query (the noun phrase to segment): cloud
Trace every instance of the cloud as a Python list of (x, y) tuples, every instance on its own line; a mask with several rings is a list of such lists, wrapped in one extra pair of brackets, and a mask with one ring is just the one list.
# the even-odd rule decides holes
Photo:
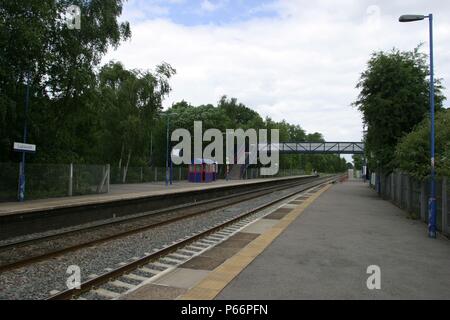
[[(167, 17), (170, 13), (170, 8), (163, 3), (157, 0), (129, 0), (125, 7), (121, 20), (126, 20), (132, 22), (138, 22), (147, 20), (150, 17)], [(176, 3), (173, 1), (184, 1), (182, 0), (167, 0), (172, 3)]]
[(215, 4), (208, 0), (203, 0), (200, 7), (203, 11), (212, 12), (218, 9), (221, 5), (222, 4), (218, 3)]
[[(254, 10), (277, 11), (277, 17), (254, 17), (249, 20), (224, 24), (214, 24), (187, 26), (175, 23), (164, 17), (131, 23), (133, 38), (121, 46), (117, 51), (109, 53), (105, 60), (113, 59), (122, 61), (129, 68), (150, 69), (162, 61), (170, 62), (179, 72), (172, 80), (173, 91), (165, 103), (165, 107), (183, 99), (195, 104), (216, 103), (223, 94), (232, 96), (266, 116), (300, 125), (309, 132), (321, 131), (327, 140), (350, 141), (361, 139), (363, 129), (360, 113), (350, 105), (356, 100), (358, 93), (355, 86), (372, 52), (378, 50), (389, 50), (394, 47), (409, 51), (420, 43), (428, 41), (428, 29), (426, 23), (402, 24), (397, 22), (398, 16), (405, 12), (401, 1), (395, 0), (390, 2), (346, 0), (339, 1), (321, 0), (312, 2), (281, 0)], [(450, 76), (450, 23), (436, 15), (436, 75), (447, 80)], [(439, 1), (428, 1), (427, 7), (420, 1), (412, 0), (408, 6), (410, 12), (445, 12), (450, 6)], [(422, 50), (428, 52), (427, 45)]]

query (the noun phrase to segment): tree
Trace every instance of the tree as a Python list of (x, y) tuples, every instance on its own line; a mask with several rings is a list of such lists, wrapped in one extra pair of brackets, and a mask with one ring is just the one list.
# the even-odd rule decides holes
[[(0, 4), (0, 69), (0, 161), (13, 160), (12, 143), (21, 139), (24, 116), (24, 100), (25, 86), (28, 81), (31, 87), (30, 136), (31, 141), (40, 144), (39, 152), (34, 159), (59, 161), (82, 160), (81, 156), (89, 146), (91, 136), (85, 133), (80, 136), (78, 131), (91, 130), (94, 120), (90, 117), (95, 111), (90, 103), (93, 88), (95, 88), (95, 74), (94, 70), (109, 47), (116, 47), (121, 41), (130, 37), (129, 23), (119, 23), (117, 19), (122, 13), (122, 0), (95, 0), (91, 1), (77, 0), (32, 0), (26, 1), (4, 0)], [(81, 8), (82, 18), (81, 30), (70, 30), (63, 18), (69, 5), (76, 5)]]
[(224, 132), (226, 129), (235, 127), (233, 120), (229, 118), (224, 109), (214, 106), (210, 104), (206, 105), (202, 105), (195, 107), (184, 101), (173, 104), (171, 111), (177, 114), (173, 118), (172, 124), (173, 122), (174, 127), (188, 129), (193, 135), (194, 123), (196, 121), (201, 121), (203, 124), (203, 129), (207, 130), (212, 128), (216, 128)]
[[(367, 69), (362, 74), (357, 87), (360, 91), (359, 99), (353, 104), (363, 113), (364, 121), (368, 129), (366, 139), (366, 151), (370, 166), (390, 171), (394, 168), (394, 152), (398, 141), (424, 119), (429, 109), (429, 82), (427, 78), (429, 71), (426, 55), (419, 53), (419, 47), (411, 52), (404, 52), (394, 49), (390, 52), (378, 52), (374, 53), (368, 63)], [(436, 110), (441, 110), (444, 98), (441, 91), (440, 80), (436, 80)]]
[(353, 155), (354, 167), (354, 169), (359, 171), (363, 169), (364, 162), (363, 161), (363, 157), (360, 155)]
[[(429, 149), (430, 151), (430, 120), (428, 117), (410, 133), (401, 140), (396, 149), (396, 164), (398, 168), (421, 180), (429, 176), (431, 170)], [(450, 110), (444, 110), (436, 114), (436, 171), (439, 176), (450, 176)]]
[(147, 162), (152, 130), (158, 117), (158, 112), (162, 110), (162, 102), (164, 98), (171, 90), (169, 79), (177, 72), (169, 64), (164, 63), (156, 67), (156, 72), (152, 73), (148, 71), (134, 70), (126, 70), (122, 64), (117, 62), (111, 62), (101, 68), (98, 78), (99, 85), (98, 90), (99, 101), (97, 102), (101, 110), (100, 116), (102, 120), (101, 143), (104, 149), (102, 157), (103, 161), (118, 164), (119, 171), (124, 164), (126, 174), (133, 155), (138, 163), (143, 164)]
[[(25, 91), (28, 83), (31, 91), (31, 107), (28, 114), (29, 142), (38, 144), (38, 153), (30, 157), (31, 161), (43, 163), (109, 163), (120, 169), (135, 165), (142, 166), (149, 164), (163, 165), (165, 161), (166, 119), (158, 115), (164, 99), (171, 91), (169, 80), (177, 71), (167, 63), (159, 64), (154, 71), (140, 70), (128, 70), (119, 62), (111, 62), (100, 67), (101, 60), (109, 48), (114, 48), (131, 36), (129, 23), (118, 20), (122, 12), (123, 0), (30, 0), (26, 1), (2, 0), (0, 7), (0, 161), (18, 161), (19, 155), (12, 152), (12, 142), (22, 140), (22, 131), (25, 118), (24, 105)], [(323, 138), (320, 132), (307, 136), (301, 126), (290, 124), (286, 121), (276, 122), (269, 119), (264, 120), (259, 114), (236, 99), (223, 96), (216, 105), (193, 106), (184, 101), (171, 106), (177, 115), (172, 118), (171, 128), (185, 128), (192, 131), (194, 121), (203, 121), (204, 128), (233, 129), (279, 129), (282, 141), (299, 142), (309, 140), (322, 142)], [(287, 155), (281, 161), (281, 168), (304, 168), (309, 165), (320, 171), (334, 171), (342, 169), (342, 160), (337, 155), (309, 156)], [(65, 20), (66, 10), (71, 4), (81, 8), (81, 30), (71, 30)], [(150, 162), (152, 141), (157, 157)]]
[(257, 129), (263, 127), (263, 121), (259, 114), (253, 110), (247, 107), (243, 104), (238, 102), (236, 98), (227, 99), (227, 96), (222, 96), (218, 104), (218, 108), (223, 110), (227, 116), (233, 123), (233, 128), (240, 128), (245, 129), (252, 128)]

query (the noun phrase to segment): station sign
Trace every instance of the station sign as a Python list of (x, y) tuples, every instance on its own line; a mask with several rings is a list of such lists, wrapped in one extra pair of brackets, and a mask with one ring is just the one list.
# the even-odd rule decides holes
[(19, 152), (32, 153), (36, 153), (36, 145), (30, 144), (21, 143), (15, 142), (14, 145), (14, 151)]

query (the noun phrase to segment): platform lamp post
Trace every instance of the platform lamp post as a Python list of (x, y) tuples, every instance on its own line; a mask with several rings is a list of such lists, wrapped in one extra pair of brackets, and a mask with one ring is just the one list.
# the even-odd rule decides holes
[[(367, 178), (369, 178), (369, 184), (370, 186), (370, 181), (368, 165), (367, 156), (365, 152), (364, 151), (363, 158), (363, 170), (362, 170), (364, 182), (365, 183), (367, 182)], [(364, 125), (363, 134), (363, 141), (361, 142), (365, 143), (368, 132), (368, 131)]]
[[(227, 181), (229, 180), (230, 164), (230, 159), (227, 154), (225, 161), (225, 180)], [(224, 132), (226, 133), (222, 133), (222, 134), (225, 138), (226, 144), (228, 141), (228, 132)]]
[[(26, 152), (22, 152), (22, 160), (20, 164), (19, 175), (18, 198), (19, 202), (25, 202), (25, 195), (26, 177), (25, 173), (26, 159)], [(25, 113), (24, 124), (23, 139), (23, 143), (26, 144), (28, 135), (28, 113), (30, 101), (30, 88), (31, 76), (28, 72), (27, 77), (26, 87), (25, 100)]]
[(435, 99), (434, 76), (434, 58), (433, 35), (433, 13), (428, 15), (402, 15), (399, 19), (400, 22), (409, 22), (420, 21), (428, 18), (429, 22), (430, 53), (430, 100), (431, 134), (430, 141), (431, 139), (431, 176), (429, 204), (429, 222), (428, 224), (429, 230), (428, 234), (430, 238), (436, 238), (436, 202), (435, 159)]
[[(173, 115), (177, 115), (177, 113), (166, 111), (167, 112), (162, 112), (159, 114), (166, 115), (167, 120), (166, 125), (166, 171), (165, 180), (166, 186), (171, 185), (172, 185), (173, 181), (172, 180), (172, 162), (170, 159), (170, 152), (169, 148), (170, 144), (170, 117)], [(169, 163), (170, 165), (170, 173), (169, 170)]]

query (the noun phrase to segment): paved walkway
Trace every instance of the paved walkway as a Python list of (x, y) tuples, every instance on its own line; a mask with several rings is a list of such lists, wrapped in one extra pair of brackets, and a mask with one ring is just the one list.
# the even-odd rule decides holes
[[(426, 225), (421, 222), (406, 219), (405, 213), (390, 203), (379, 198), (368, 186), (358, 182), (348, 182), (333, 186), (309, 207), (264, 251), (245, 269), (218, 295), (216, 299), (450, 299), (450, 241), (443, 238), (432, 240), (427, 237)], [(381, 290), (368, 290), (366, 283), (368, 278), (367, 269), (371, 264), (381, 267)]]

